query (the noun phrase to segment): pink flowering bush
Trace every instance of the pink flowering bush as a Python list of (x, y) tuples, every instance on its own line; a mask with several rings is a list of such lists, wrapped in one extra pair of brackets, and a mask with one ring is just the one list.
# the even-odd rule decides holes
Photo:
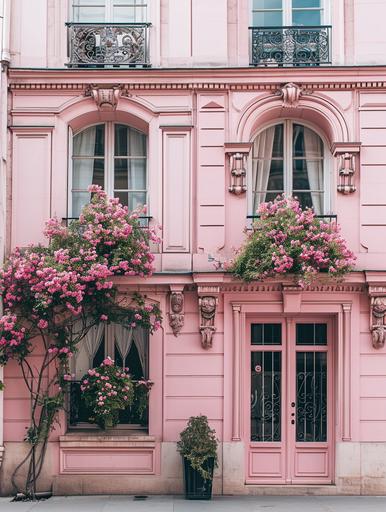
[[(27, 465), (25, 495), (33, 495), (37, 479), (42, 469), (49, 434), (54, 424), (57, 412), (64, 407), (64, 390), (67, 381), (71, 380), (70, 360), (90, 328), (101, 322), (113, 322), (133, 327), (140, 326), (152, 332), (159, 328), (162, 320), (159, 308), (138, 293), (132, 295), (130, 303), (120, 302), (114, 279), (118, 276), (135, 276), (146, 277), (152, 274), (154, 257), (150, 250), (150, 244), (156, 244), (160, 241), (154, 230), (142, 227), (139, 220), (140, 210), (131, 213), (115, 199), (108, 199), (106, 194), (99, 186), (91, 186), (89, 190), (92, 194), (92, 202), (84, 207), (78, 220), (65, 227), (55, 218), (47, 222), (45, 233), (49, 242), (48, 246), (32, 245), (24, 249), (16, 248), (0, 271), (0, 292), (3, 296), (4, 314), (0, 319), (0, 364), (5, 364), (13, 358), (20, 365), (23, 377), (31, 396), (31, 422), (25, 439), (30, 445), (30, 450), (23, 462), (16, 469), (12, 479), (15, 489), (21, 489), (15, 479), (17, 473), (23, 465)], [(36, 346), (32, 341), (39, 336), (41, 341), (40, 347), (43, 355), (40, 367), (29, 363), (29, 356)]]
[(100, 366), (89, 370), (82, 380), (81, 389), (85, 403), (92, 412), (89, 420), (94, 423), (98, 424), (102, 429), (114, 427), (119, 422), (119, 411), (127, 408), (133, 403), (134, 397), (134, 386), (130, 375), (124, 370), (116, 366), (111, 358), (107, 357)]
[(313, 210), (308, 208), (302, 210), (297, 199), (278, 197), (275, 201), (261, 204), (258, 211), (260, 218), (256, 221), (243, 246), (236, 252), (235, 257), (224, 265), (226, 269), (234, 273), (236, 277), (246, 281), (257, 280), (288, 274), (294, 274), (300, 285), (311, 282), (319, 272), (326, 272), (328, 277), (339, 279), (353, 268), (355, 258), (352, 252), (347, 248), (345, 240), (341, 237), (338, 225), (334, 223), (327, 223), (315, 217)]

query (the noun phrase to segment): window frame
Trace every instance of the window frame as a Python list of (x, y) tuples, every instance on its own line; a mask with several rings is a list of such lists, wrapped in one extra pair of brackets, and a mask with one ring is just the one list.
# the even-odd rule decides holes
[(267, 129), (282, 124), (284, 128), (284, 132), (283, 139), (284, 143), (283, 152), (283, 167), (284, 193), (287, 197), (292, 195), (292, 172), (293, 152), (292, 143), (293, 125), (295, 124), (303, 126), (313, 131), (321, 138), (323, 145), (323, 210), (321, 215), (329, 215), (333, 214), (334, 208), (332, 191), (334, 185), (332, 172), (333, 168), (332, 155), (328, 149), (329, 145), (326, 138), (317, 127), (302, 120), (286, 118), (264, 124), (255, 132), (251, 138), (252, 145), (251, 152), (248, 159), (247, 180), (247, 216), (256, 215), (253, 211), (253, 202), (254, 196), (252, 184), (253, 166), (255, 160), (253, 157), (253, 144), (256, 138)]
[[(114, 324), (105, 324), (104, 327), (103, 341), (104, 347), (104, 357), (108, 356), (113, 357), (115, 352)], [(148, 406), (149, 415), (147, 424), (126, 423), (118, 423), (116, 428), (120, 430), (134, 431), (139, 431), (148, 433), (150, 429), (150, 397), (149, 395)], [(86, 430), (97, 430), (100, 428), (96, 424), (86, 421), (80, 421), (75, 424), (70, 424), (70, 413), (66, 413), (67, 419), (67, 431)], [(151, 335), (148, 331), (147, 340), (147, 352), (143, 378), (149, 379), (150, 371), (151, 349), (151, 343), (150, 341)], [(69, 381), (69, 386), (66, 392), (67, 411), (70, 411), (71, 405), (71, 394), (70, 390), (71, 382), (81, 382), (81, 380)], [(76, 360), (77, 354), (74, 354), (70, 364), (72, 374), (76, 371)]]
[[(123, 125), (144, 135), (146, 138), (145, 173), (145, 190), (133, 190), (127, 189), (128, 194), (131, 191), (145, 192), (146, 196), (147, 215), (150, 216), (149, 193), (149, 139), (148, 134), (124, 122), (115, 121), (96, 122), (83, 127), (81, 129), (74, 131), (70, 128), (69, 133), (69, 155), (67, 199), (67, 209), (69, 218), (75, 218), (73, 215), (73, 200), (72, 195), (74, 191), (72, 187), (73, 175), (73, 164), (74, 160), (73, 149), (73, 143), (74, 137), (85, 130), (94, 126), (105, 125), (104, 156), (99, 158), (104, 160), (104, 189), (110, 198), (114, 198), (114, 162), (115, 158), (123, 158), (119, 156), (115, 157), (115, 146), (114, 131), (115, 125)], [(126, 159), (131, 159), (130, 155), (127, 155)], [(95, 157), (89, 157), (90, 159)]]
[(282, 11), (282, 23), (277, 27), (286, 26), (298, 26), (302, 27), (304, 25), (293, 25), (292, 14), (293, 11), (302, 11), (307, 10), (320, 11), (321, 13), (320, 26), (327, 25), (331, 24), (331, 4), (330, 0), (321, 0), (321, 6), (314, 8), (293, 8), (292, 6), (293, 0), (282, 0), (282, 8), (262, 9), (254, 9), (253, 6), (254, 0), (250, 0), (251, 4), (250, 12), (251, 26), (259, 26), (253, 23), (254, 12), (275, 12)]

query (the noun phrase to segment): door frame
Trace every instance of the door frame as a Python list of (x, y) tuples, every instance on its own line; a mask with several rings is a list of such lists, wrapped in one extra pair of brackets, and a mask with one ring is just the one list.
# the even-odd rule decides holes
[[(336, 399), (338, 395), (335, 384), (336, 380), (336, 359), (338, 355), (338, 336), (336, 325), (335, 316), (321, 313), (285, 314), (262, 314), (250, 312), (242, 316), (241, 334), (242, 360), (242, 385), (243, 437), (245, 441), (245, 480), (246, 484), (309, 485), (330, 485), (334, 482), (335, 472), (335, 446), (337, 433), (336, 416)], [(328, 458), (325, 477), (310, 479), (296, 476), (295, 460), (296, 452), (296, 440), (289, 419), (291, 393), (294, 394), (296, 369), (296, 350), (295, 329), (296, 323), (327, 323), (327, 341), (328, 345), (327, 356), (328, 378), (327, 384), (328, 402)], [(254, 443), (250, 441), (250, 398), (251, 390), (250, 357), (251, 351), (280, 351), (282, 355), (281, 402), (281, 438), (280, 447), (278, 442)], [(282, 323), (282, 345), (255, 346), (255, 350), (251, 350), (250, 339), (250, 324), (255, 323)], [(252, 455), (254, 446), (259, 448), (259, 453), (273, 454), (280, 458), (281, 474), (275, 473), (267, 473), (261, 476), (251, 476)], [(304, 349), (299, 351), (312, 351), (306, 346), (299, 346)], [(293, 372), (288, 371), (290, 364), (294, 365)], [(316, 346), (316, 351), (326, 351), (324, 347), (320, 349)], [(307, 446), (303, 446), (304, 452), (307, 453)], [(288, 336), (290, 341), (286, 343)]]

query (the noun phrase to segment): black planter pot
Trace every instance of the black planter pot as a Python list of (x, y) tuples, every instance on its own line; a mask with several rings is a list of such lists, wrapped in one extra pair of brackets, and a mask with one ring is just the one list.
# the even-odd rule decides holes
[(212, 488), (214, 465), (214, 458), (207, 459), (203, 465), (205, 471), (208, 471), (211, 476), (210, 480), (205, 480), (200, 474), (199, 472), (192, 468), (188, 460), (183, 457), (184, 467), (185, 498), (191, 500), (210, 500), (212, 496)]

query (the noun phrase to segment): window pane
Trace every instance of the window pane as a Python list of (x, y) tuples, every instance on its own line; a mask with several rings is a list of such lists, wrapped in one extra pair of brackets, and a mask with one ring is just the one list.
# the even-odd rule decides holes
[(82, 190), (86, 191), (91, 184), (100, 185), (103, 189), (104, 185), (104, 159), (74, 159), (73, 162), (72, 190)]
[(113, 12), (113, 22), (120, 23), (129, 23), (138, 22), (138, 23), (146, 21), (146, 7), (123, 6), (118, 7), (114, 7)]
[(105, 125), (98, 125), (96, 126), (92, 126), (84, 130), (78, 134), (74, 136), (73, 141), (73, 156), (104, 156), (104, 149), (105, 129)]
[(141, 159), (136, 159), (128, 160), (115, 158), (115, 170), (114, 187), (115, 189), (146, 190), (146, 161)]
[(281, 345), (282, 341), (282, 328), (281, 324), (267, 323), (261, 324), (251, 324), (251, 345)]
[(308, 10), (301, 10), (297, 11), (293, 10), (292, 17), (293, 25), (300, 26), (317, 26), (321, 25), (321, 11), (317, 10), (316, 11)]
[(104, 7), (88, 7), (73, 7), (73, 22), (99, 23), (105, 21), (105, 11)]
[(277, 191), (279, 192), (283, 190), (284, 186), (283, 160), (272, 160), (271, 163), (267, 188), (268, 191)]
[(284, 125), (280, 124), (275, 126), (274, 143), (273, 141), (272, 156), (274, 158), (282, 158), (284, 153), (284, 144), (283, 139), (284, 129)]
[(282, 11), (267, 11), (263, 12), (253, 12), (253, 25), (256, 27), (282, 26)]
[(321, 4), (321, 0), (292, 0), (292, 7), (295, 8), (304, 8), (311, 7), (316, 8), (321, 7), (320, 2)]
[(282, 0), (254, 0), (253, 3), (253, 9), (277, 9), (277, 8), (281, 9), (282, 7)]
[(252, 352), (251, 355), (251, 428), (251, 441), (256, 442), (279, 442), (281, 439), (281, 352)]
[(323, 155), (323, 143), (319, 135), (312, 130), (308, 128), (301, 125), (293, 124), (293, 153), (295, 157), (305, 157), (308, 159), (312, 159), (321, 158)]
[(115, 145), (114, 154), (117, 156), (146, 156), (146, 143), (147, 139), (146, 135), (134, 129), (128, 127), (124, 125), (116, 124), (115, 127)]
[(73, 5), (74, 7), (79, 6), (104, 6), (106, 0), (73, 0)]
[(134, 210), (137, 206), (141, 205), (142, 206), (146, 204), (146, 192), (129, 192), (128, 195), (128, 206), (129, 210)]
[(296, 357), (296, 389), (297, 393), (296, 408), (296, 442), (327, 442), (327, 356), (326, 352), (297, 352)]
[(296, 345), (316, 345), (327, 346), (327, 323), (296, 323)]
[(87, 192), (73, 192), (72, 195), (72, 217), (79, 217), (81, 211), (83, 207), (84, 206), (88, 203), (89, 203), (91, 198), (91, 194)]

